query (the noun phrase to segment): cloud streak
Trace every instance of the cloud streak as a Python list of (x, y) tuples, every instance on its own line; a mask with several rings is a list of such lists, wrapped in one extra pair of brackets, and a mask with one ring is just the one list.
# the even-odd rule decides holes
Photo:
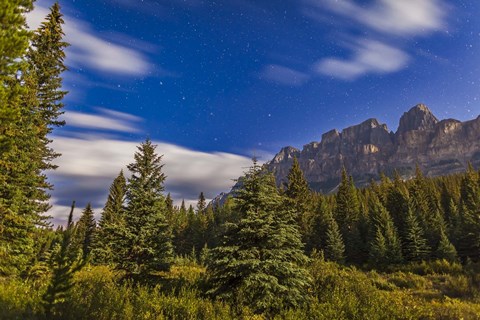
[(308, 8), (316, 10), (327, 10), (342, 17), (350, 19), (370, 28), (383, 33), (390, 34), (409, 36), (426, 34), (433, 31), (438, 30), (444, 26), (444, 21), (446, 14), (446, 4), (441, 0), (377, 0), (367, 6), (362, 6), (351, 0), (306, 0)]
[[(112, 40), (105, 39), (97, 35), (90, 24), (65, 14), (64, 18), (65, 22), (64, 29), (66, 36), (66, 40), (71, 45), (67, 50), (67, 63), (76, 68), (88, 68), (96, 72), (101, 71), (118, 75), (143, 76), (158, 72), (150, 61), (147, 55), (141, 48), (133, 49)], [(38, 27), (49, 12), (48, 8), (37, 4), (34, 10), (27, 15), (27, 21), (29, 26), (33, 29)], [(147, 51), (152, 49), (147, 47)]]
[(63, 115), (63, 119), (72, 127), (113, 131), (136, 133), (142, 131), (137, 127), (138, 123), (143, 119), (129, 114), (124, 113), (103, 108), (98, 108), (96, 109), (102, 113), (100, 114), (91, 114), (72, 111), (68, 111)]
[(400, 70), (408, 64), (409, 58), (408, 54), (401, 50), (392, 46), (373, 40), (361, 40), (356, 44), (353, 55), (351, 59), (327, 58), (321, 60), (314, 65), (314, 70), (321, 74), (344, 80), (352, 80), (367, 74), (382, 74), (394, 72)]
[(275, 64), (271, 64), (264, 67), (260, 74), (260, 78), (268, 81), (282, 85), (289, 86), (300, 86), (308, 81), (310, 77), (310, 75), (287, 67)]
[[(55, 223), (61, 223), (68, 212), (68, 207), (72, 200), (77, 200), (79, 208), (85, 206), (87, 202), (91, 202), (93, 207), (98, 208), (103, 207), (111, 183), (122, 168), (127, 173), (126, 165), (132, 162), (137, 143), (128, 141), (91, 136), (87, 138), (56, 137), (52, 145), (54, 149), (63, 155), (54, 162), (60, 167), (55, 171), (50, 173), (49, 178), (55, 184), (55, 189), (52, 194), (53, 207), (50, 213), (53, 217)], [(233, 180), (241, 176), (244, 170), (251, 165), (251, 160), (247, 157), (229, 153), (219, 152), (208, 153), (189, 149), (176, 145), (156, 140), (158, 154), (163, 154), (164, 171), (167, 176), (166, 183), (166, 191), (171, 193), (173, 197), (177, 202), (185, 199), (187, 203), (194, 203), (202, 190), (208, 198), (212, 198), (223, 191), (228, 191), (234, 184)]]
[[(329, 57), (321, 59), (313, 65), (313, 70), (318, 74), (344, 80), (354, 80), (362, 76), (370, 74), (384, 74), (396, 72), (406, 67), (411, 59), (410, 55), (402, 48), (405, 44), (399, 45), (400, 37), (408, 37), (423, 36), (445, 27), (447, 7), (443, 0), (377, 0), (371, 1), (367, 4), (361, 5), (352, 0), (304, 0), (302, 10), (304, 14), (321, 23), (334, 23), (341, 33), (354, 40), (346, 46), (352, 50), (350, 57)], [(364, 33), (369, 29), (375, 31), (366, 39), (356, 35), (347, 35), (352, 32), (352, 28)]]

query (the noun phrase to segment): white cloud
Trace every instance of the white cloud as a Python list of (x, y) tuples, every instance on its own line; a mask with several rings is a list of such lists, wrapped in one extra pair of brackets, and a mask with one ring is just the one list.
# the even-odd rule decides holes
[[(80, 138), (62, 137), (56, 137), (53, 142), (52, 147), (63, 155), (54, 162), (59, 166), (57, 170), (50, 173), (49, 177), (56, 187), (53, 193), (53, 209), (48, 213), (54, 216), (54, 223), (61, 223), (68, 213), (68, 205), (73, 200), (77, 200), (79, 209), (85, 206), (87, 202), (91, 202), (93, 207), (101, 208), (105, 202), (109, 186), (122, 168), (126, 172), (126, 165), (132, 162), (134, 153), (138, 144), (133, 142), (99, 137)], [(233, 180), (242, 175), (244, 170), (252, 164), (250, 158), (234, 154), (219, 152), (210, 153), (197, 151), (164, 142), (153, 142), (158, 145), (156, 150), (158, 154), (163, 154), (164, 171), (167, 176), (166, 183), (166, 191), (171, 192), (174, 199), (178, 202), (185, 198), (187, 204), (195, 202), (199, 194), (202, 190), (209, 199), (224, 191), (229, 191), (234, 184)]]
[[(65, 22), (64, 29), (66, 36), (66, 40), (71, 45), (67, 50), (67, 64), (79, 68), (87, 67), (95, 71), (102, 71), (122, 75), (145, 75), (154, 71), (154, 67), (150, 62), (146, 54), (140, 50), (132, 49), (118, 43), (104, 39), (96, 35), (90, 24), (72, 17), (65, 15), (64, 18)], [(32, 29), (37, 28), (49, 12), (46, 6), (37, 4), (34, 10), (27, 15), (27, 22)]]
[(345, 80), (352, 80), (360, 76), (371, 73), (380, 74), (388, 73), (397, 71), (405, 67), (409, 60), (408, 54), (399, 49), (378, 41), (370, 40), (362, 40), (357, 43), (355, 48), (353, 57), (349, 59), (329, 58), (323, 59), (316, 63), (314, 67), (315, 71), (321, 74), (326, 75)]
[(443, 27), (445, 23), (446, 11), (446, 4), (441, 0), (376, 0), (370, 5), (360, 5), (351, 0), (306, 0), (308, 7), (304, 10), (307, 14), (311, 8), (322, 11), (327, 10), (355, 21), (370, 28), (384, 33), (409, 36), (428, 33), (439, 29)]
[(280, 65), (272, 64), (264, 67), (260, 74), (260, 78), (283, 85), (290, 86), (299, 86), (303, 84), (309, 80), (310, 76), (308, 74)]
[(66, 111), (64, 115), (62, 116), (69, 126), (73, 127), (106, 130), (110, 131), (131, 132), (140, 132), (140, 130), (135, 122), (139, 122), (143, 120), (138, 117), (128, 114), (103, 108), (96, 108), (103, 114), (93, 114), (71, 111)]

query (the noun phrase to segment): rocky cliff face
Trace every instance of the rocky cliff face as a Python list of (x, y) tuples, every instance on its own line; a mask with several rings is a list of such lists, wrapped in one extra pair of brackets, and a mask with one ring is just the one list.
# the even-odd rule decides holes
[(469, 161), (476, 167), (480, 167), (480, 116), (474, 120), (463, 122), (452, 119), (439, 121), (425, 105), (419, 104), (402, 115), (396, 133), (390, 132), (385, 124), (381, 124), (375, 119), (368, 119), (360, 124), (347, 128), (340, 132), (335, 129), (323, 134), (320, 142), (312, 142), (304, 146), (302, 150), (291, 147), (285, 147), (265, 166), (275, 174), (279, 184), (285, 180), (292, 163), (294, 156), (298, 159), (306, 178), (312, 188), (318, 191), (331, 192), (338, 184), (343, 165), (351, 175), (358, 185), (364, 185), (372, 179), (377, 179), (382, 172), (389, 175), (396, 169), (405, 179), (413, 175), (417, 163), (423, 171), (425, 175), (432, 176), (442, 175), (464, 171)]

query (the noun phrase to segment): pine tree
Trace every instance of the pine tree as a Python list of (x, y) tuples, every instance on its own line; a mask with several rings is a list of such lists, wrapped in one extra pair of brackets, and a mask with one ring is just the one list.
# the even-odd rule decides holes
[(59, 315), (63, 303), (68, 295), (70, 290), (74, 286), (73, 277), (74, 273), (80, 270), (84, 265), (84, 261), (78, 258), (80, 256), (78, 251), (73, 244), (73, 239), (75, 236), (75, 227), (72, 219), (75, 206), (75, 202), (73, 202), (69, 216), (66, 229), (62, 233), (62, 240), (60, 247), (53, 260), (54, 264), (53, 263), (52, 277), (49, 285), (43, 297), (43, 304), (45, 311), (45, 315), (47, 319), (51, 319)]
[(294, 157), (292, 165), (287, 177), (288, 182), (285, 186), (285, 194), (289, 201), (285, 204), (294, 208), (297, 213), (297, 222), (304, 241), (309, 238), (312, 232), (311, 227), (314, 219), (313, 210), (311, 210), (311, 204), (312, 198), (308, 183), (304, 176), (296, 157)]
[(370, 264), (374, 266), (382, 266), (388, 263), (385, 259), (388, 253), (388, 250), (385, 238), (381, 230), (378, 227), (370, 243), (370, 252), (369, 250), (370, 258)]
[(207, 206), (206, 205), (206, 200), (203, 192), (202, 191), (199, 195), (198, 201), (197, 204), (197, 214), (204, 214)]
[[(57, 118), (62, 114), (63, 103), (61, 102), (67, 92), (62, 90), (62, 79), (61, 74), (68, 69), (64, 66), (65, 54), (65, 49), (70, 45), (63, 41), (64, 35), (62, 25), (64, 24), (63, 17), (60, 11), (60, 6), (57, 1), (51, 8), (51, 12), (47, 16), (46, 20), (35, 33), (32, 39), (31, 48), (27, 57), (31, 70), (35, 76), (37, 84), (36, 89), (38, 104), (38, 109), (46, 127), (43, 138), (46, 145), (50, 142), (45, 135), (51, 133), (53, 127), (63, 126), (65, 123)], [(49, 148), (44, 156), (46, 161), (50, 161), (58, 155)]]
[(121, 170), (118, 176), (114, 180), (109, 190), (109, 194), (103, 210), (101, 216), (99, 223), (99, 227), (103, 228), (105, 225), (115, 223), (123, 215), (125, 208), (125, 201), (127, 188), (126, 187), (126, 180), (123, 173), (123, 170)]
[(480, 188), (478, 180), (478, 175), (471, 165), (469, 165), (468, 169), (462, 179), (461, 184), (460, 212), (461, 226), (461, 233), (457, 243), (458, 254), (464, 261), (467, 257), (475, 261), (480, 260)]
[(170, 226), (172, 224), (174, 217), (174, 207), (172, 198), (170, 193), (168, 193), (165, 199), (166, 215), (166, 219)]
[(165, 175), (162, 171), (161, 157), (155, 153), (156, 146), (148, 139), (138, 147), (138, 150), (134, 156), (134, 162), (127, 166), (133, 176), (128, 180), (127, 197), (127, 207), (124, 214), (125, 229), (123, 231), (121, 243), (122, 248), (117, 263), (119, 268), (127, 271), (130, 276), (145, 276), (153, 271), (169, 269), (173, 256), (173, 249), (170, 228), (166, 222), (165, 211), (165, 200), (163, 195)]
[(76, 230), (74, 240), (76, 242), (82, 253), (82, 259), (86, 261), (89, 258), (93, 248), (94, 248), (94, 243), (96, 232), (96, 223), (94, 217), (94, 213), (89, 202), (86, 207), (83, 211), (81, 216), (79, 220), (76, 224)]
[(109, 194), (105, 205), (102, 211), (97, 231), (97, 237), (93, 251), (94, 261), (97, 263), (101, 263), (112, 264), (114, 260), (119, 260), (119, 258), (114, 258), (119, 250), (115, 248), (119, 243), (120, 234), (124, 227), (123, 216), (125, 208), (126, 186), (126, 180), (122, 170), (114, 180), (109, 190)]
[(284, 308), (292, 308), (298, 306), (305, 301), (305, 295), (309, 280), (308, 272), (302, 267), (308, 260), (303, 253), (300, 235), (294, 221), (294, 212), (285, 209), (282, 197), (277, 190), (273, 176), (263, 171), (255, 162), (245, 176), (242, 188), (236, 191), (236, 210), (240, 211), (241, 217), (239, 222), (230, 224), (223, 242), (219, 247), (212, 249), (211, 262), (207, 269), (210, 287), (208, 294), (218, 299), (229, 301), (235, 306), (247, 305), (256, 313), (264, 313), (272, 315)]
[(326, 259), (337, 262), (342, 263), (344, 262), (345, 256), (344, 257), (345, 248), (341, 234), (336, 221), (332, 218), (330, 221), (326, 234), (325, 257)]
[(375, 193), (371, 193), (369, 197), (369, 207), (371, 222), (371, 228), (370, 255), (370, 259), (373, 264), (385, 265), (399, 263), (403, 260), (401, 249), (401, 243), (392, 219), (391, 217)]
[(25, 18), (24, 14), (32, 8), (32, 0), (14, 0), (8, 1), (2, 0), (0, 22), (2, 27), (0, 31), (0, 275), (18, 274), (26, 268), (28, 261), (32, 258), (34, 245), (33, 238), (35, 231), (34, 226), (40, 219), (38, 214), (46, 208), (44, 204), (44, 193), (40, 190), (42, 178), (39, 174), (37, 163), (32, 163), (35, 155), (31, 151), (39, 147), (35, 137), (34, 129), (30, 124), (24, 123), (26, 112), (25, 101), (31, 102), (32, 93), (22, 83), (27, 80), (25, 76), (27, 65), (22, 58), (25, 54), (32, 34), (26, 29)]
[(333, 215), (325, 197), (322, 197), (318, 199), (312, 223), (312, 230), (311, 234), (308, 239), (306, 246), (307, 252), (309, 252), (315, 249), (318, 250), (325, 247), (326, 243), (326, 234), (329, 227), (329, 223), (332, 218), (333, 220)]
[(424, 236), (424, 232), (412, 210), (409, 209), (405, 221), (405, 235), (402, 242), (404, 250), (403, 250), (406, 260), (411, 261), (420, 261), (426, 259), (429, 253), (430, 249)]
[(394, 223), (400, 235), (405, 236), (405, 218), (407, 217), (409, 209), (409, 196), (408, 191), (400, 176), (396, 170), (394, 176), (394, 180), (392, 186), (388, 189), (387, 193), (386, 208), (391, 215), (394, 221)]
[(0, 22), (2, 27), (0, 30), (0, 136), (0, 154), (7, 152), (13, 147), (15, 138), (15, 132), (13, 127), (20, 117), (21, 99), (24, 90), (17, 78), (18, 72), (26, 67), (21, 58), (26, 52), (32, 34), (27, 30), (25, 20), (25, 13), (32, 9), (32, 0), (1, 0), (2, 13), (0, 16)]
[(359, 246), (361, 243), (361, 239), (358, 227), (358, 223), (360, 218), (360, 207), (356, 190), (353, 179), (347, 175), (345, 168), (343, 168), (342, 173), (341, 182), (336, 197), (335, 218), (340, 228), (345, 244), (347, 260), (353, 262), (359, 262), (361, 258), (359, 253), (363, 250)]
[(437, 248), (435, 253), (435, 257), (439, 259), (444, 259), (448, 261), (453, 262), (457, 261), (457, 252), (455, 248), (448, 238), (448, 237), (443, 229), (442, 230), (440, 236), (440, 240)]

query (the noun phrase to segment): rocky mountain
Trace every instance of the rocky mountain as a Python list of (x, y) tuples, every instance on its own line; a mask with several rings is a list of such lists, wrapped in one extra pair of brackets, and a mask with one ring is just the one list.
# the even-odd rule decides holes
[(462, 122), (452, 119), (438, 120), (425, 105), (419, 104), (403, 114), (396, 132), (389, 131), (386, 125), (380, 123), (375, 119), (369, 119), (359, 124), (344, 129), (340, 132), (335, 129), (323, 134), (320, 142), (312, 142), (303, 146), (302, 151), (292, 147), (285, 147), (270, 161), (265, 166), (274, 173), (279, 184), (285, 181), (294, 157), (296, 157), (312, 189), (324, 192), (329, 192), (335, 189), (339, 182), (342, 168), (346, 168), (349, 174), (353, 176), (357, 185), (364, 185), (374, 179), (378, 179), (381, 172), (390, 175), (396, 169), (405, 179), (413, 176), (417, 163), (426, 176), (435, 176), (464, 171), (469, 161), (476, 167), (480, 167), (480, 116), (473, 120)]

